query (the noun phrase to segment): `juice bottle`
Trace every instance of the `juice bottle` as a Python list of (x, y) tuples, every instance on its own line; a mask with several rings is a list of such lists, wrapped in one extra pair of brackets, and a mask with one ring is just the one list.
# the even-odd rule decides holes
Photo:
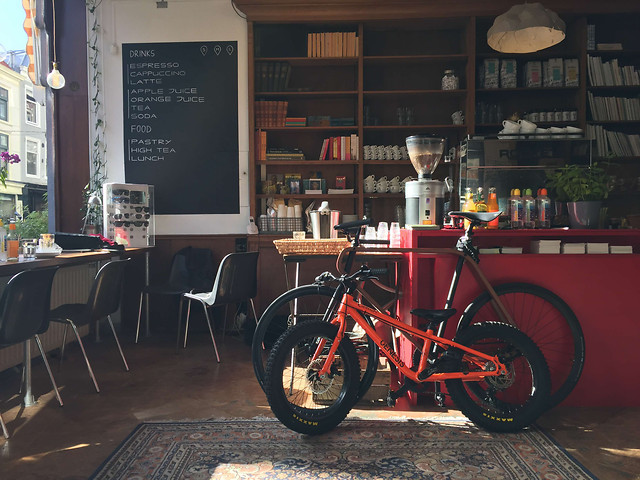
[(7, 231), (4, 227), (2, 220), (0, 218), (0, 262), (8, 261), (7, 260), (7, 242), (6, 244)]
[(19, 250), (19, 240), (18, 235), (15, 223), (12, 219), (10, 222), (8, 235), (7, 236), (7, 260), (18, 260)]
[(478, 187), (476, 196), (476, 200), (475, 204), (477, 213), (478, 212), (486, 212), (488, 211), (488, 207), (486, 203), (485, 202), (483, 189), (482, 187)]
[(516, 188), (512, 190), (512, 194), (509, 200), (510, 221), (510, 225), (512, 229), (517, 229), (522, 228), (523, 224), (523, 204), (522, 199), (520, 196), (520, 190)]
[(535, 201), (532, 195), (532, 189), (525, 189), (522, 199), (523, 211), (523, 227), (527, 229), (531, 229), (535, 228), (536, 213), (535, 206)]
[[(496, 187), (490, 187), (488, 196), (487, 205), (489, 212), (495, 212), (499, 210), (497, 198)], [(496, 219), (488, 223), (487, 228), (490, 229), (498, 229), (499, 225), (499, 218)]]
[[(476, 212), (476, 206), (473, 197), (473, 193), (471, 192), (471, 188), (467, 187), (465, 190), (465, 201), (462, 207), (462, 212)], [(469, 225), (469, 221), (465, 219), (464, 222), (464, 228), (466, 229)]]
[(549, 197), (547, 195), (547, 190), (543, 188), (539, 190), (538, 195), (536, 199), (537, 221), (537, 228), (550, 228), (551, 222), (551, 206)]

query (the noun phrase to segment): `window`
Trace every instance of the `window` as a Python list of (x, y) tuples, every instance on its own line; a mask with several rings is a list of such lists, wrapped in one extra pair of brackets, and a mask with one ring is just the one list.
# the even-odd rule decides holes
[(39, 163), (39, 142), (27, 139), (26, 142), (26, 171), (27, 175), (35, 176), (39, 175), (38, 169)]
[(8, 90), (1, 87), (0, 88), (0, 120), (8, 121)]
[(9, 145), (9, 136), (5, 134), (0, 133), (0, 152), (8, 151)]
[(38, 106), (35, 99), (31, 94), (33, 93), (27, 90), (26, 97), (26, 123), (37, 125), (38, 123)]

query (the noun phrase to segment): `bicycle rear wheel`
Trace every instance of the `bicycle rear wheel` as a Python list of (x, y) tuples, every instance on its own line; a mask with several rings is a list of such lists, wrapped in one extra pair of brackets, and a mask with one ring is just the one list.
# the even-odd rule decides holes
[[(317, 375), (326, 362), (326, 355), (333, 344), (338, 331), (338, 326), (321, 321), (305, 321), (288, 329), (278, 340), (270, 353), (265, 373), (265, 393), (274, 414), (288, 428), (303, 434), (320, 434), (332, 429), (344, 419), (355, 402), (359, 381), (359, 373), (358, 360), (355, 348), (349, 339), (345, 337), (338, 346), (332, 363), (328, 373), (323, 376)], [(321, 342), (325, 342), (318, 358), (313, 359)]]
[[(559, 297), (550, 291), (537, 285), (522, 283), (511, 283), (494, 287), (502, 303), (510, 314), (515, 326), (533, 340), (543, 353), (551, 374), (551, 394), (548, 401), (548, 408), (555, 406), (567, 397), (579, 380), (584, 365), (585, 351), (584, 337), (578, 320), (568, 305)], [(461, 318), (458, 327), (458, 332), (473, 324), (491, 321), (506, 322), (497, 311), (489, 294), (485, 292), (473, 301), (467, 308)]]
[[(252, 342), (252, 359), (255, 375), (264, 391), (265, 372), (267, 360), (273, 344), (289, 328), (294, 325), (312, 320), (322, 320), (331, 302), (336, 289), (323, 285), (305, 285), (288, 291), (273, 301), (263, 314), (256, 326)], [(379, 357), (379, 348), (361, 329), (353, 329), (347, 332), (356, 349), (361, 367), (361, 377), (356, 401), (364, 395), (371, 385), (376, 375)], [(347, 326), (352, 327), (356, 326), (353, 321), (349, 321)]]
[[(541, 352), (532, 340), (511, 325), (494, 322), (487, 322), (470, 326), (456, 335), (455, 342), (491, 356), (496, 356), (506, 366), (506, 373), (498, 376), (487, 377), (479, 381), (465, 381), (458, 379), (444, 381), (449, 393), (456, 406), (474, 423), (486, 429), (499, 432), (515, 432), (533, 423), (545, 410), (550, 390), (550, 381), (548, 368)], [(484, 369), (485, 365), (465, 361), (465, 354), (458, 363), (460, 368), (464, 362), (470, 372)]]

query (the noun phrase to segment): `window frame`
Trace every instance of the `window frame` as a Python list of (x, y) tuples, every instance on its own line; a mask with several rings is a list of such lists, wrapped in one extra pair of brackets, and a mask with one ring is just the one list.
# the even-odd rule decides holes
[[(25, 93), (24, 97), (25, 101), (25, 122), (30, 125), (39, 126), (40, 115), (39, 112), (39, 106), (33, 95), (33, 90), (25, 87)], [(29, 121), (29, 105), (33, 103), (33, 113), (35, 117), (34, 121)]]
[[(30, 137), (25, 137), (25, 161), (24, 159), (25, 167), (25, 177), (40, 178), (40, 165), (42, 157), (41, 146), (41, 142), (37, 139)], [(36, 159), (35, 163), (36, 169), (36, 174), (29, 173), (29, 156), (30, 152), (28, 146), (30, 142), (36, 144)]]
[(0, 152), (9, 151), (9, 135), (4, 133), (0, 132), (0, 139), (5, 138), (6, 138), (6, 142), (4, 146), (0, 141)]
[[(5, 88), (0, 86), (0, 115), (0, 120), (8, 122), (9, 114), (9, 90)], [(4, 119), (2, 115), (1, 115), (3, 111), (4, 111)], [(4, 103), (4, 110), (1, 107)], [(5, 95), (1, 94), (6, 91)]]

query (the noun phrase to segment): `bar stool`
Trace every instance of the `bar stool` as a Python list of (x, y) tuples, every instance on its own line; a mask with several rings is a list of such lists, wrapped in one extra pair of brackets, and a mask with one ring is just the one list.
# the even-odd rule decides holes
[[(46, 368), (59, 404), (63, 407), (63, 403), (41, 342), (38, 334), (47, 331), (49, 324), (49, 313), (51, 297), (51, 286), (57, 267), (22, 271), (11, 278), (7, 284), (0, 299), (0, 348), (22, 343), (25, 345), (25, 359), (23, 379), (26, 395), (30, 395), (31, 388), (30, 367), (27, 363), (30, 359), (29, 340), (34, 337)], [(5, 424), (0, 414), (0, 425), (6, 438), (10, 438)]]
[(50, 321), (66, 324), (61, 348), (60, 363), (63, 358), (66, 339), (67, 327), (71, 326), (82, 351), (90, 376), (98, 394), (100, 390), (80, 336), (76, 327), (95, 322), (95, 327), (98, 328), (99, 321), (106, 317), (112, 331), (126, 371), (130, 371), (112, 321), (110, 315), (118, 310), (121, 300), (124, 273), (124, 269), (130, 259), (112, 260), (101, 267), (96, 276), (86, 304), (63, 304), (50, 312)]

